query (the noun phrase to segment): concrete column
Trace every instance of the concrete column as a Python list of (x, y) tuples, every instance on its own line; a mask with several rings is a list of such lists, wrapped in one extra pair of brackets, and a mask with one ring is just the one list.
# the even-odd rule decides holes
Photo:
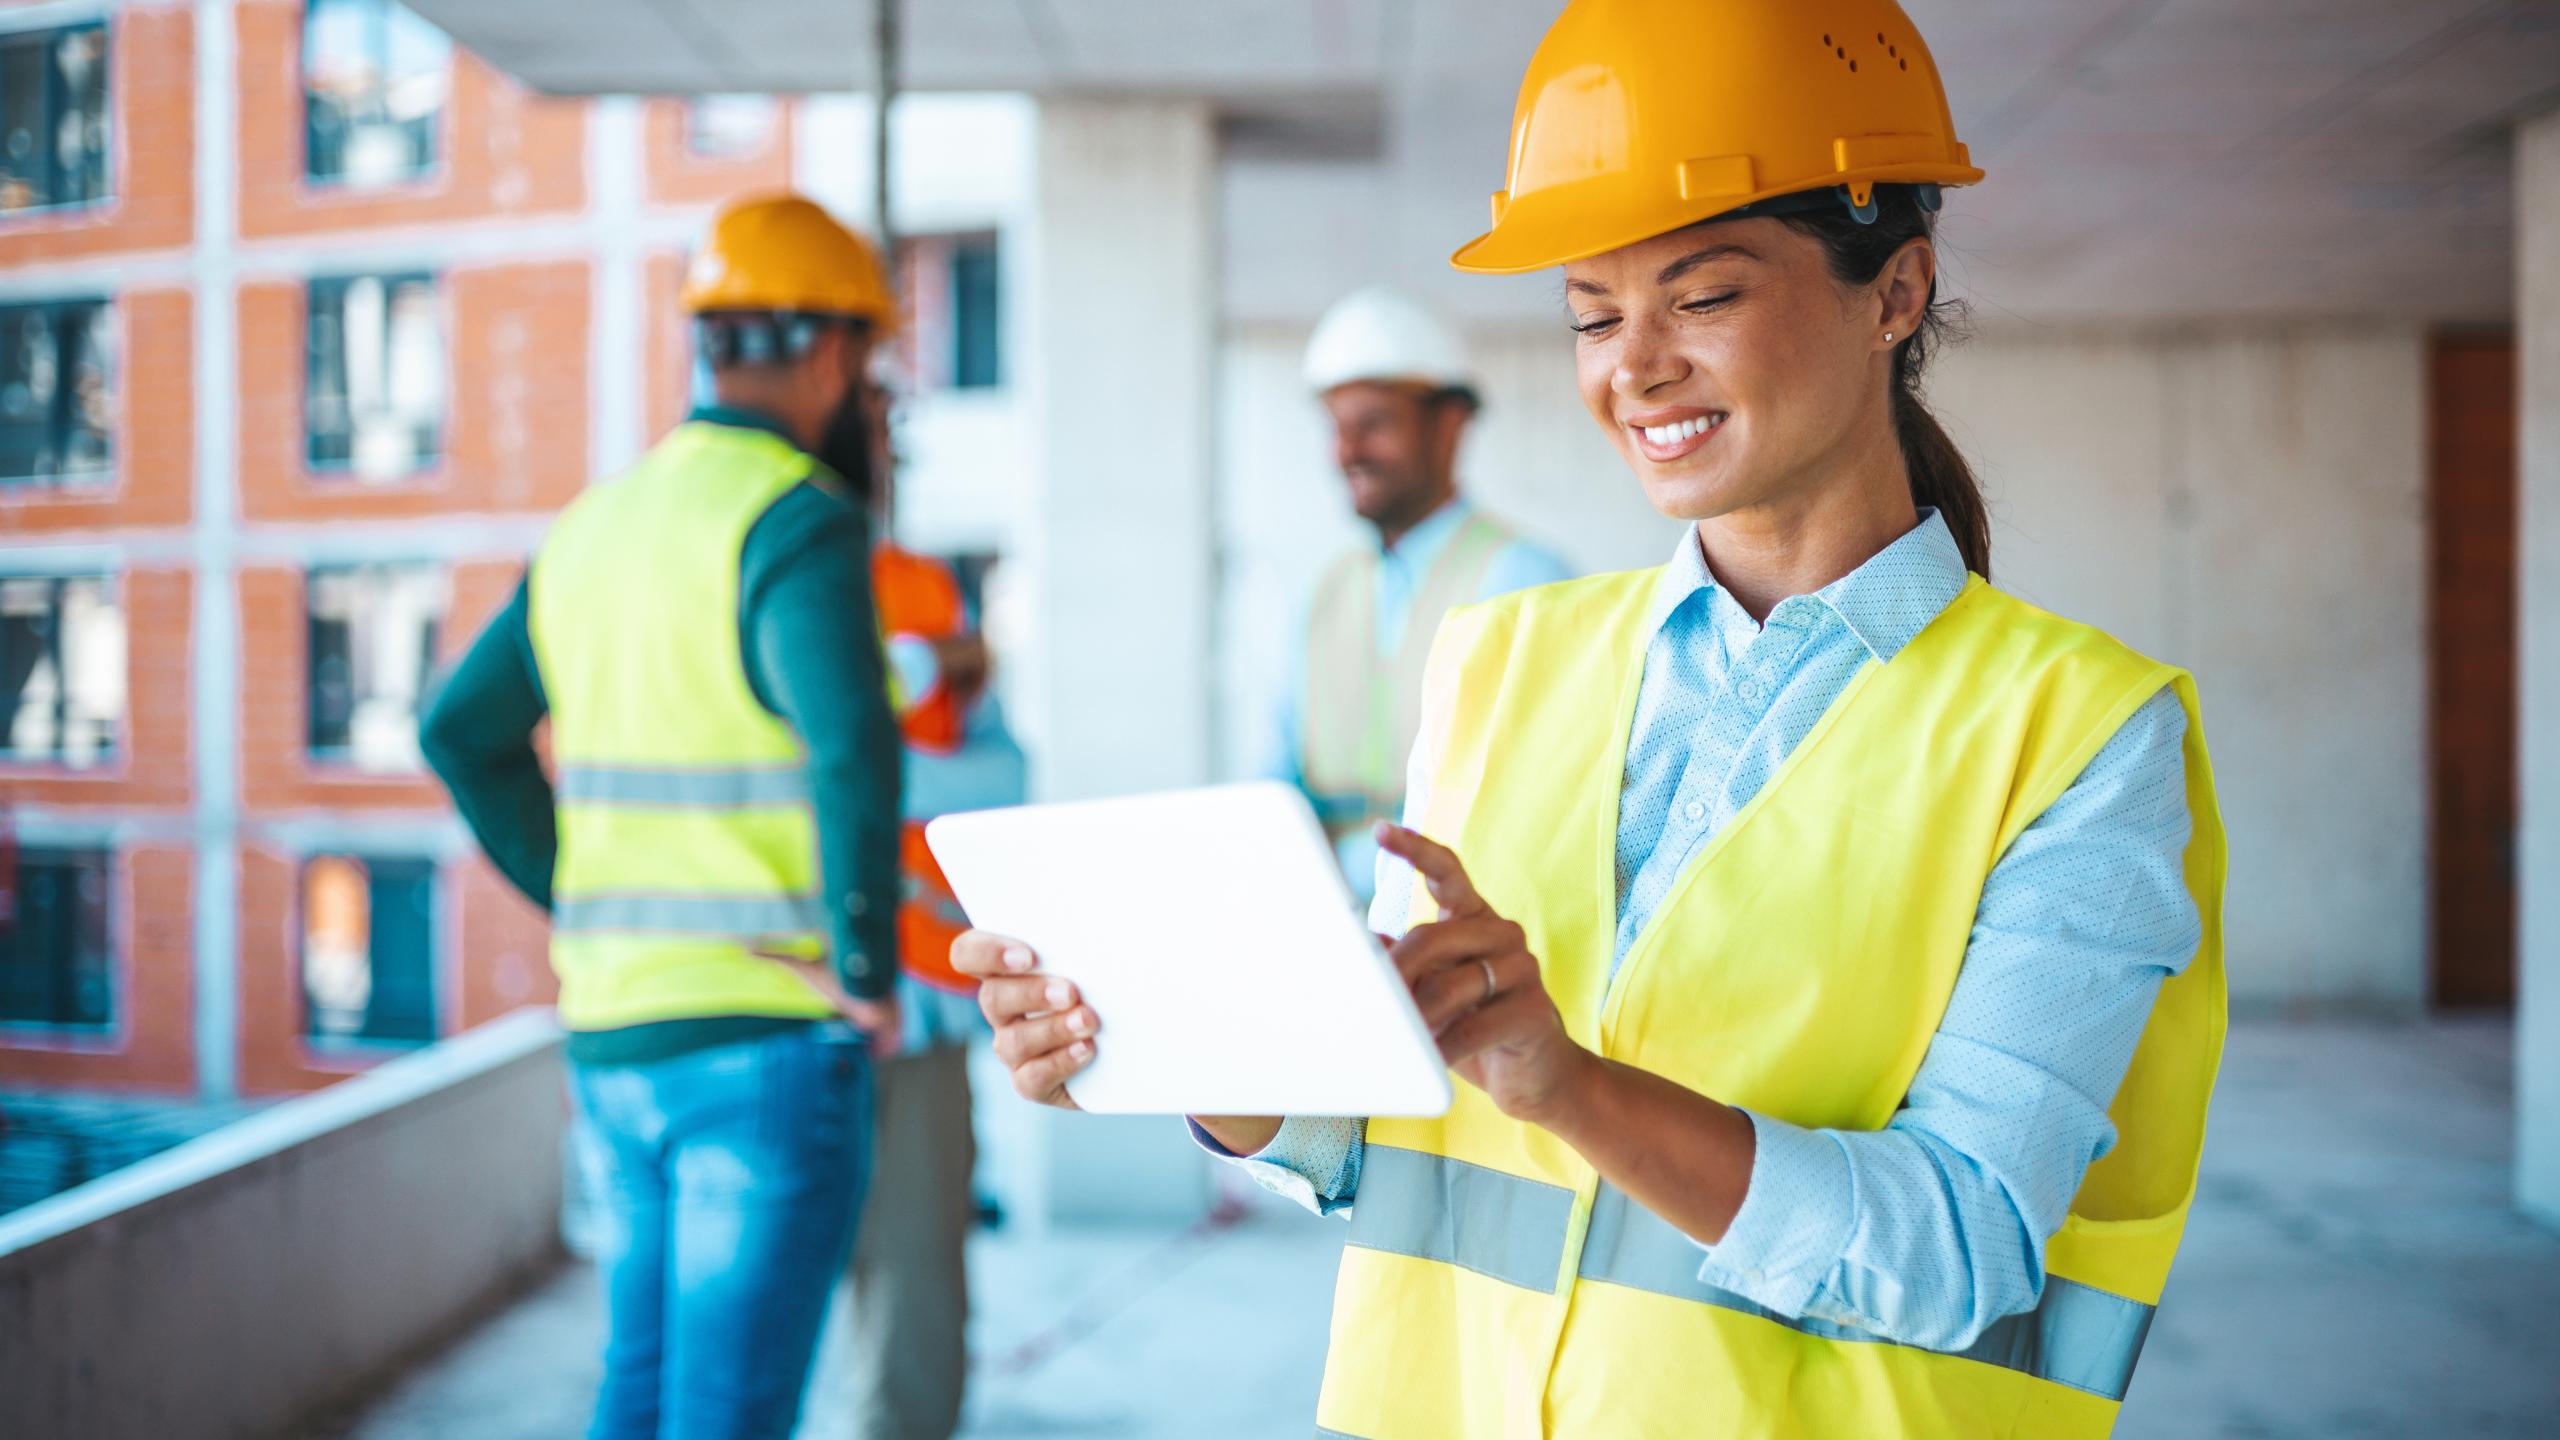
[(195, 231), (192, 257), (195, 450), (191, 559), (195, 583), (191, 661), (191, 757), (194, 789), (193, 1026), (197, 1091), (206, 1098), (227, 1098), (238, 1093), (238, 795), (240, 638), (236, 583), (238, 520), (237, 212), (236, 8), (232, 0), (203, 0), (195, 11)]
[(2520, 961), (2517, 1046), (2518, 1198), (2525, 1211), (2560, 1225), (2560, 110), (2519, 127), (2516, 172), (2520, 420), (2520, 732), (2521, 828), (2519, 861)]
[(1021, 540), (1036, 633), (1023, 658), (1022, 721), (1034, 740), (1035, 786), (1041, 798), (1091, 797), (1198, 783), (1210, 774), (1211, 417), (1213, 342), (1213, 132), (1208, 109), (1192, 102), (1061, 100), (1041, 104), (1030, 258), (1028, 397), (1038, 472)]
[[(1042, 800), (1102, 796), (1204, 783), (1211, 775), (1214, 536), (1211, 444), (1215, 318), (1213, 114), (1193, 101), (1064, 99), (1040, 102), (1025, 262), (1021, 371), (1036, 468), (1014, 536), (1022, 605), (1012, 700)], [(1209, 1197), (1209, 1167), (1174, 1121), (1031, 1112), (1017, 1105), (996, 1112), (1004, 1133), (989, 1138), (1021, 1181), (1010, 1198), (1034, 1230), (1054, 1219), (1175, 1219), (1198, 1214)]]

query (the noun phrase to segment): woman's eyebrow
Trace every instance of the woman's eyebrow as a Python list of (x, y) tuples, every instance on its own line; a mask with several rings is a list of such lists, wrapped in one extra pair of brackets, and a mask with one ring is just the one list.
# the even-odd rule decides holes
[(1700, 265), (1719, 259), (1733, 257), (1754, 260), (1759, 258), (1756, 253), (1741, 245), (1732, 243), (1721, 243), (1700, 249), (1672, 263), (1657, 274), (1655, 284), (1667, 284)]
[[(1736, 243), (1725, 242), (1704, 247), (1673, 262), (1656, 275), (1656, 285), (1668, 284), (1699, 266), (1719, 259), (1736, 258), (1756, 261), (1761, 258), (1746, 246)], [(1569, 292), (1605, 297), (1611, 293), (1608, 288), (1593, 280), (1569, 279), (1565, 287)]]

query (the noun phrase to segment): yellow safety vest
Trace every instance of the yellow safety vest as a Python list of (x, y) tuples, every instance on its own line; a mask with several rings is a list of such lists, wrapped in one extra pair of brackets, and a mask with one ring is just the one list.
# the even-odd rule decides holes
[(610, 1029), (649, 1021), (731, 1015), (823, 1018), (832, 1008), (785, 966), (750, 953), (755, 947), (818, 959), (829, 950), (803, 747), (788, 726), (758, 702), (747, 680), (738, 624), (742, 548), (755, 521), (813, 470), (813, 460), (781, 437), (750, 428), (695, 422), (680, 426), (625, 474), (580, 496), (555, 524), (531, 568), (530, 629), (550, 712), (557, 783), (558, 844), (551, 948), (563, 1024), (573, 1029)]
[(1334, 840), (1383, 820), (1401, 819), (1406, 764), (1419, 724), (1424, 663), (1432, 637), (1450, 609), (1478, 600), (1494, 558), (1514, 537), (1508, 529), (1479, 512), (1468, 513), (1415, 587), (1403, 631), (1389, 651), (1379, 651), (1376, 596), (1382, 559), (1373, 545), (1349, 550), (1324, 573), (1310, 608), (1305, 647), (1305, 685), (1300, 764), (1306, 787), (1323, 802), (1321, 820)]
[(1868, 663), (1759, 794), (1694, 858), (1612, 979), (1617, 805), (1655, 571), (1553, 585), (1458, 612), (1432, 655), (1422, 741), (1433, 778), (1423, 829), (1454, 846), (1489, 904), (1523, 926), (1574, 1041), (1709, 1096), (1803, 1126), (1877, 1131), (1895, 1114), (1938, 1026), (1991, 867), (2144, 701), (2170, 684), (2189, 710), (2184, 765), (2194, 829), (2184, 874), (2203, 921), (2199, 953), (2162, 991), (2111, 1113), (2119, 1142), (2090, 1172), (2044, 1256), (2049, 1276), (2038, 1308), (2000, 1321), (1964, 1354), (1935, 1353), (1811, 1319), (1785, 1319), (1699, 1280), (1700, 1248), (1609, 1184), (1551, 1133), (1508, 1119), (1471, 1086), (1442, 1119), (1371, 1121), (1351, 1238), (1341, 1268), (1318, 1433), (1364, 1439), (2104, 1436), (2111, 1427), (2185, 1224), (2225, 1022), (2220, 920), (2224, 846), (2191, 679), (2088, 628), (2036, 610), (1977, 579), (1890, 664)]

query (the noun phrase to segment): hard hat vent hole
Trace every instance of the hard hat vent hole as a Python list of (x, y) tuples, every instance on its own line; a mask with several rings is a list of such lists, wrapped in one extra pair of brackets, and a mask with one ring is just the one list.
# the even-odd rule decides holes
[(1877, 44), (1887, 44), (1885, 35), (1879, 31), (1876, 37)]
[(1835, 42), (1830, 34), (1826, 33), (1822, 39), (1822, 43), (1825, 47), (1829, 47), (1833, 46)]
[(1835, 47), (1835, 57), (1845, 59), (1845, 48), (1841, 47)]
[(1899, 61), (1900, 70), (1907, 71), (1909, 67), (1908, 60), (1906, 59)]
[(1856, 73), (1858, 69), (1857, 61), (1851, 60), (1848, 63), (1848, 68), (1852, 73)]

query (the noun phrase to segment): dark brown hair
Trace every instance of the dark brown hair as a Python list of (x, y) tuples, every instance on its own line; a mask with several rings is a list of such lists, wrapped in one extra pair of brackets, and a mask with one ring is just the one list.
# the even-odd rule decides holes
[[(1988, 507), (1971, 467), (1924, 401), (1921, 380), (1930, 355), (1938, 346), (1960, 337), (1965, 312), (1961, 301), (1939, 300), (1934, 280), (1915, 332), (1898, 339), (1893, 354), (1891, 409), (1915, 505), (1937, 509), (1954, 536), (1968, 568), (1988, 579), (1991, 567)], [(1872, 283), (1906, 242), (1934, 234), (1935, 215), (1912, 186), (1877, 186), (1873, 223), (1860, 224), (1843, 205), (1779, 217), (1781, 222), (1823, 245), (1830, 270), (1837, 281), (1857, 287)]]

